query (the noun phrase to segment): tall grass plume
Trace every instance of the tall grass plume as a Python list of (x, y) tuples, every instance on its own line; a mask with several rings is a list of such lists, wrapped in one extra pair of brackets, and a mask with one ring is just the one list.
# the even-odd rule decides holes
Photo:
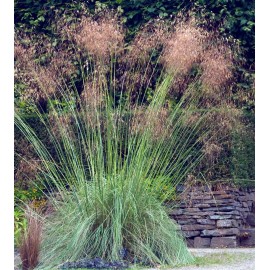
[[(206, 119), (210, 119), (217, 103), (205, 109), (206, 99), (203, 93), (204, 81), (214, 70), (209, 67), (209, 59), (218, 60), (225, 66), (217, 71), (217, 76), (226, 74), (223, 81), (216, 81), (211, 77), (211, 86), (220, 87), (230, 76), (229, 63), (222, 58), (214, 59), (205, 53), (207, 33), (189, 22), (176, 25), (173, 31), (161, 26), (146, 29), (136, 37), (131, 47), (124, 47), (123, 30), (121, 24), (113, 17), (96, 20), (92, 18), (82, 18), (77, 31), (66, 29), (73, 45), (79, 49), (79, 59), (82, 75), (81, 83), (68, 84), (61, 80), (54, 85), (55, 70), (50, 82), (49, 72), (54, 72), (50, 64), (40, 72), (39, 68), (31, 63), (32, 59), (27, 59), (26, 69), (34, 69), (28, 75), (44, 86), (39, 89), (49, 102), (49, 115), (45, 114), (37, 106), (34, 111), (47, 133), (54, 150), (52, 154), (33, 129), (28, 125), (19, 110), (15, 115), (15, 124), (31, 144), (42, 163), (37, 176), (47, 189), (46, 195), (53, 210), (44, 220), (44, 230), (41, 247), (41, 267), (52, 267), (67, 261), (98, 257), (111, 261), (123, 259), (149, 265), (165, 264), (176, 265), (187, 264), (193, 260), (178, 226), (169, 216), (170, 209), (164, 203), (172, 199), (176, 186), (184, 181), (192, 170), (201, 162), (202, 158), (211, 152), (214, 160), (219, 153), (220, 148), (211, 141), (219, 131), (220, 127), (215, 131), (212, 125), (204, 125)], [(177, 88), (179, 92), (172, 106), (168, 103), (168, 99)], [(189, 73), (194, 66), (198, 68), (196, 75), (192, 77)], [(66, 60), (62, 58), (58, 61), (51, 61), (58, 66)], [(18, 47), (17, 54), (19, 58), (23, 55)], [(124, 249), (128, 254), (123, 258), (121, 254)], [(203, 144), (208, 145), (207, 151), (203, 148)], [(149, 43), (144, 43), (150, 35)], [(47, 75), (47, 82), (42, 82)], [(176, 84), (184, 81), (183, 85)]]

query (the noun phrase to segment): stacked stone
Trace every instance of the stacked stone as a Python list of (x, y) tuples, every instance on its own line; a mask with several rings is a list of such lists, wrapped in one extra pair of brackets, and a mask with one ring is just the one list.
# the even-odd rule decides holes
[[(244, 191), (234, 188), (228, 187), (225, 189), (213, 191), (206, 187), (194, 187), (179, 194), (179, 201), (178, 201), (170, 214), (172, 218), (174, 218), (179, 225), (179, 228), (186, 238), (189, 246), (199, 248), (209, 247), (213, 248), (234, 247), (241, 245), (241, 234), (244, 233), (243, 230), (249, 230), (253, 226), (247, 222), (254, 209), (254, 204), (255, 196), (254, 190)], [(245, 237), (245, 240), (249, 240), (247, 245), (251, 246), (254, 245), (254, 240), (250, 241), (250, 237)], [(248, 231), (248, 235), (255, 230)]]

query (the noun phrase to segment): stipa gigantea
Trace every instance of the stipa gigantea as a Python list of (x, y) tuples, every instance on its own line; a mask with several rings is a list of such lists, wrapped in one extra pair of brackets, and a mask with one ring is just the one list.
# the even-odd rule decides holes
[[(65, 104), (65, 108), (54, 102), (50, 102), (50, 117), (36, 108), (36, 114), (46, 131), (55, 152), (53, 156), (45, 145), (25, 121), (19, 112), (15, 112), (15, 122), (17, 126), (33, 146), (42, 163), (38, 177), (45, 185), (49, 193), (48, 197), (54, 209), (54, 213), (46, 218), (44, 224), (44, 235), (42, 243), (42, 267), (51, 267), (67, 260), (73, 261), (78, 259), (100, 257), (110, 261), (121, 259), (120, 251), (124, 249), (128, 251), (127, 260), (150, 264), (165, 264), (174, 265), (187, 264), (193, 260), (186, 247), (185, 241), (181, 234), (177, 225), (168, 216), (170, 209), (163, 204), (172, 197), (172, 191), (200, 161), (204, 154), (200, 137), (208, 135), (211, 127), (202, 129), (203, 122), (210, 110), (195, 110), (201, 101), (200, 83), (198, 77), (193, 80), (173, 107), (168, 107), (167, 99), (175, 78), (180, 73), (174, 66), (167, 69), (161, 66), (160, 58), (155, 58), (155, 65), (151, 62), (155, 56), (154, 51), (150, 55), (150, 59), (146, 66), (147, 70), (151, 64), (151, 71), (140, 72), (145, 79), (143, 83), (137, 84), (137, 80), (118, 78), (118, 59), (122, 64), (125, 50), (117, 50), (114, 46), (104, 54), (98, 54), (94, 57), (95, 50), (89, 52), (89, 66), (83, 76), (83, 95), (74, 87), (63, 84), (54, 95), (41, 88), (48, 99), (60, 99)], [(127, 65), (131, 68), (124, 73), (136, 74), (142, 65)], [(145, 90), (151, 86), (152, 90), (152, 99), (145, 99)], [(191, 117), (194, 125), (187, 125)], [(82, 44), (85, 46), (85, 32)]]

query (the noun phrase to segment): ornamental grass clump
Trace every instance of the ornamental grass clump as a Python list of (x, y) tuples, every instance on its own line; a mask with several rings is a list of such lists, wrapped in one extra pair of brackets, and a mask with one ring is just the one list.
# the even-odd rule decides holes
[[(173, 190), (163, 188), (173, 186), (180, 181), (199, 158), (199, 154), (193, 153), (196, 145), (195, 132), (191, 134), (176, 121), (180, 115), (175, 111), (166, 119), (171, 125), (164, 125), (162, 133), (155, 139), (152, 132), (155, 127), (148, 121), (144, 121), (144, 129), (139, 128), (135, 133), (130, 132), (134, 116), (126, 111), (126, 104), (114, 109), (109, 92), (105, 87), (104, 94), (105, 103), (100, 107), (94, 107), (95, 115), (90, 109), (90, 116), (97, 122), (94, 127), (88, 121), (88, 106), (80, 109), (69, 107), (73, 124), (62, 120), (61, 109), (55, 107), (53, 123), (41, 114), (39, 115), (50, 133), (57, 155), (58, 161), (54, 160), (32, 130), (25, 124), (20, 116), (16, 114), (16, 124), (34, 146), (42, 162), (43, 167), (40, 171), (39, 177), (43, 180), (48, 190), (52, 193), (49, 199), (54, 209), (53, 214), (44, 220), (44, 237), (42, 243), (42, 261), (44, 267), (67, 261), (74, 261), (84, 258), (91, 258), (100, 257), (110, 261), (121, 260), (121, 250), (128, 250), (126, 260), (146, 264), (168, 264), (172, 265), (185, 264), (192, 261), (192, 257), (187, 250), (186, 245), (177, 225), (168, 217), (168, 210), (163, 203), (171, 196)], [(167, 75), (158, 87), (153, 101), (148, 108), (151, 118), (163, 110), (165, 94), (168, 90), (171, 76)], [(165, 191), (161, 196), (157, 196), (160, 190)], [(52, 194), (58, 193), (57, 199)], [(175, 140), (181, 136), (183, 140)], [(58, 128), (57, 134), (54, 130)], [(170, 126), (175, 122), (174, 127)], [(62, 93), (67, 98), (66, 93)]]
[[(199, 163), (204, 155), (201, 137), (211, 139), (211, 126), (206, 127), (202, 125), (212, 111), (206, 110), (196, 111), (196, 119), (193, 116), (195, 107), (200, 105), (202, 100), (199, 81), (191, 82), (174, 105), (169, 107), (167, 101), (176, 78), (191, 67), (191, 63), (184, 62), (185, 67), (180, 66), (180, 74), (175, 63), (169, 67), (163, 66), (165, 52), (159, 47), (160, 58), (151, 52), (150, 58), (145, 65), (145, 74), (141, 70), (142, 66), (141, 55), (138, 55), (138, 65), (134, 64), (134, 54), (131, 63), (122, 63), (131, 58), (129, 50), (117, 49), (116, 45), (123, 46), (122, 39), (114, 20), (107, 30), (111, 33), (102, 38), (103, 29), (110, 22), (102, 20), (95, 22), (90, 19), (82, 21), (81, 32), (73, 33), (69, 32), (72, 41), (83, 53), (81, 64), (83, 76), (82, 86), (62, 84), (54, 94), (45, 87), (41, 88), (49, 103), (49, 115), (43, 113), (37, 105), (34, 112), (44, 126), (54, 150), (53, 155), (26, 122), (19, 110), (15, 114), (16, 125), (32, 145), (42, 164), (39, 168), (38, 179), (43, 182), (47, 191), (46, 195), (53, 209), (52, 213), (44, 218), (44, 230), (41, 247), (41, 269), (49, 269), (67, 261), (99, 257), (108, 261), (125, 260), (131, 263), (140, 263), (150, 265), (164, 264), (175, 265), (187, 264), (193, 261), (177, 224), (169, 218), (170, 208), (164, 204), (173, 198), (175, 189)], [(185, 37), (184, 46), (188, 46), (187, 41), (194, 42), (193, 38), (189, 39), (185, 28), (183, 32), (175, 31)], [(138, 73), (145, 78), (143, 83), (132, 80), (132, 75)], [(91, 42), (95, 36), (99, 42), (97, 48)], [(191, 126), (187, 124), (190, 117), (194, 118)], [(146, 98), (147, 91), (151, 91), (151, 98)], [(108, 43), (108, 38), (116, 39)]]

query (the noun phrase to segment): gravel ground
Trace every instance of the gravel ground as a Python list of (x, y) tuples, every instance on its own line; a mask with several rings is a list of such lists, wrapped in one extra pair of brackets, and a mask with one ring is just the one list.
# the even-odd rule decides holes
[(21, 262), (18, 250), (15, 249), (14, 252), (14, 270), (19, 270), (20, 269), (19, 266)]
[[(255, 270), (255, 248), (235, 248), (233, 249), (190, 249), (190, 251), (195, 257), (199, 259), (200, 262), (196, 265), (187, 266), (171, 270)], [(14, 256), (15, 264), (15, 270), (19, 270), (18, 265), (20, 261), (18, 252), (15, 252)], [(153, 268), (147, 270), (155, 270)]]

